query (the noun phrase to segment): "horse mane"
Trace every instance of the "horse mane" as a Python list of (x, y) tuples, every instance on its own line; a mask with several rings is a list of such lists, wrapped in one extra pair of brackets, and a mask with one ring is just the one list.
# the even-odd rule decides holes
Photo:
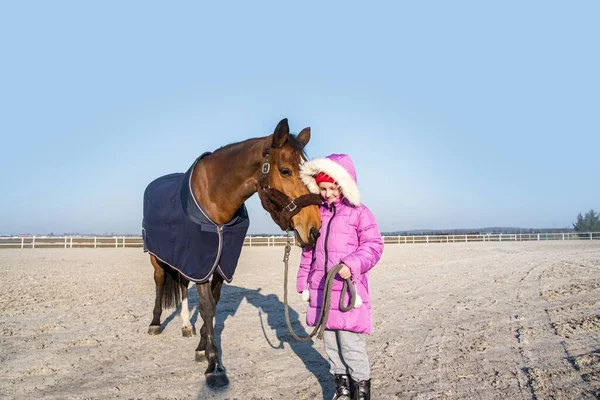
[[(299, 154), (302, 158), (307, 159), (308, 157), (306, 152), (302, 143), (297, 140), (297, 134), (292, 134), (290, 133), (288, 137), (287, 143), (291, 145), (294, 151), (294, 153)], [(265, 137), (260, 137), (258, 138), (252, 138), (239, 142), (231, 143), (223, 146), (215, 150), (212, 154), (219, 152), (223, 152), (236, 149), (239, 146), (245, 146), (251, 143), (248, 142), (254, 142), (265, 139)]]

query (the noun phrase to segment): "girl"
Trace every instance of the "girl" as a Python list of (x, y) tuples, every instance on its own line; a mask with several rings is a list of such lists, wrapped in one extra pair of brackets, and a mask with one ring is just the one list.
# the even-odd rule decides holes
[[(308, 161), (302, 165), (300, 173), (302, 179), (311, 192), (322, 195), (323, 203), (320, 209), (322, 224), (319, 237), (314, 249), (307, 249), (303, 251), (297, 277), (297, 290), (308, 301), (307, 322), (308, 326), (315, 326), (321, 310), (326, 273), (335, 265), (343, 264), (333, 285), (331, 297), (331, 307), (324, 337), (324, 344), (336, 385), (335, 399), (370, 399), (370, 366), (366, 349), (364, 334), (370, 334), (372, 329), (372, 317), (368, 272), (380, 259), (383, 249), (383, 242), (375, 218), (369, 209), (361, 204), (354, 165), (350, 157), (344, 154), (333, 154), (325, 158)], [(350, 277), (356, 287), (357, 299), (355, 308), (345, 312), (339, 311), (339, 302), (343, 281)]]

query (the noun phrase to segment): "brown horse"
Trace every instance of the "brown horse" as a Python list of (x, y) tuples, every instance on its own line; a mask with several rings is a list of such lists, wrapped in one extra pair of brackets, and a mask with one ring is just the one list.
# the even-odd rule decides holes
[[(310, 139), (310, 128), (305, 128), (297, 136), (290, 134), (287, 119), (283, 119), (277, 126), (273, 134), (265, 137), (255, 138), (225, 146), (199, 159), (193, 167), (189, 185), (194, 197), (213, 223), (220, 227), (232, 220), (249, 197), (258, 192), (263, 207), (269, 211), (275, 222), (284, 230), (293, 230), (300, 247), (314, 247), (320, 227), (320, 217), (317, 205), (320, 201), (316, 195), (311, 195), (299, 176), (299, 166), (305, 159), (304, 148)], [(219, 351), (215, 343), (214, 318), (224, 278), (221, 268), (216, 268), (205, 282), (196, 281), (199, 298), (199, 310), (203, 323), (200, 333), (200, 341), (196, 349), (196, 361), (207, 360), (208, 364), (205, 374), (208, 385), (227, 385), (228, 379), (220, 360)], [(151, 252), (150, 258), (154, 269), (154, 278), (156, 286), (156, 296), (152, 322), (148, 334), (159, 334), (161, 330), (160, 320), (162, 309), (181, 305), (181, 314), (183, 321), (182, 334), (186, 337), (193, 336), (187, 297), (189, 278)]]

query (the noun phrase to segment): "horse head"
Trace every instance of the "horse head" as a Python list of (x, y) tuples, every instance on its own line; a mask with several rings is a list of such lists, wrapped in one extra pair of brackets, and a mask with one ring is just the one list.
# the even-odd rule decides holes
[(290, 134), (287, 118), (279, 122), (272, 135), (268, 136), (263, 151), (264, 158), (262, 163), (260, 185), (258, 192), (264, 209), (269, 211), (274, 221), (284, 230), (293, 230), (298, 244), (302, 247), (314, 247), (319, 234), (321, 225), (320, 214), (318, 206), (321, 201), (318, 195), (311, 194), (300, 178), (300, 166), (306, 159), (304, 149), (311, 137), (310, 128), (305, 128), (297, 135)]

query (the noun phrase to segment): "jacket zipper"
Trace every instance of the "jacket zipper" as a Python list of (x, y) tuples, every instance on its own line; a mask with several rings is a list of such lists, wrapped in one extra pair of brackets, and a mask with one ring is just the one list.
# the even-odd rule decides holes
[(327, 249), (329, 235), (330, 231), (330, 226), (332, 221), (336, 214), (336, 209), (334, 204), (330, 204), (333, 210), (333, 214), (327, 225), (325, 238), (324, 243), (324, 251), (325, 257), (324, 270), (326, 274), (328, 271), (328, 266), (327, 268), (328, 260), (328, 247)]

